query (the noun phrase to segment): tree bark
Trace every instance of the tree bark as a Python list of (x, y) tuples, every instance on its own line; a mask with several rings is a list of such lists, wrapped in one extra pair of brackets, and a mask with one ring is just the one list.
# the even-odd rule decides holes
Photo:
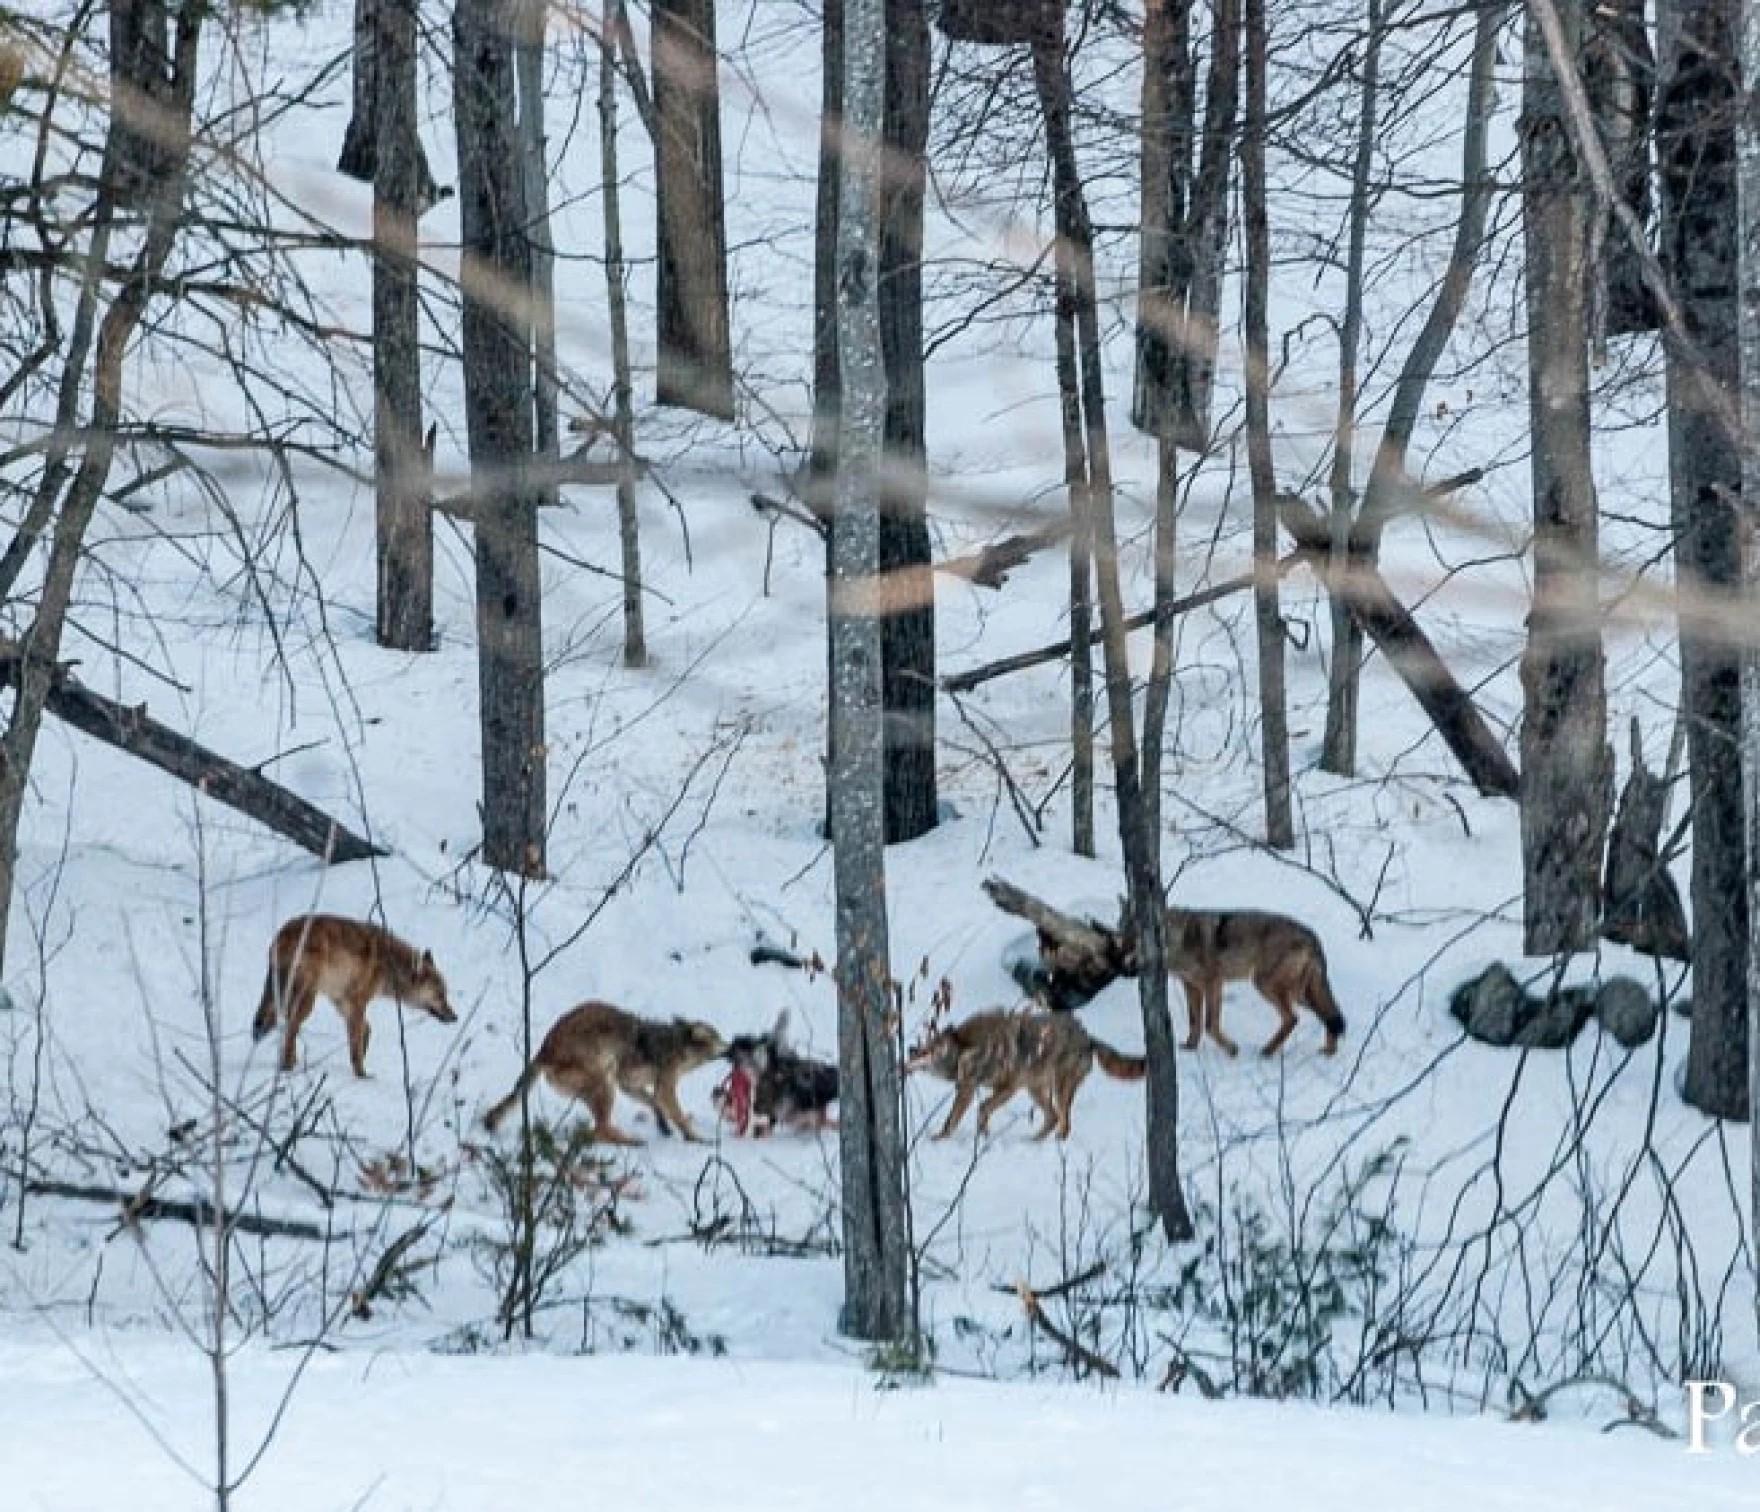
[[(642, 575), (635, 484), (633, 394), (628, 335), (625, 262), (622, 242), (620, 177), (618, 164), (616, 76), (614, 42), (608, 37), (602, 39), (599, 96), (605, 264), (613, 372), (613, 430), (619, 454), (617, 501), (621, 560), (625, 666), (642, 667), (647, 661), (642, 595)], [(623, 2), (618, 0), (616, 21), (620, 29), (628, 24)]]
[(1676, 0), (1663, 35), (1663, 84), (1658, 112), (1663, 259), (1699, 360), (1668, 344), (1667, 370), (1671, 492), (1677, 584), (1684, 605), (1679, 628), (1692, 809), (1693, 1019), (1685, 1089), (1686, 1100), (1715, 1117), (1740, 1118), (1748, 1114), (1747, 889), (1741, 759), (1741, 654), (1710, 610), (1739, 612), (1742, 466), (1741, 447), (1717, 414), (1716, 394), (1740, 395), (1735, 137), (1740, 96), (1736, 74), (1738, 0)]
[[(381, 81), (388, 66), (384, 59), (385, 18), (381, 15), (381, 0), (354, 0), (352, 50), (352, 106), (337, 164), (338, 171), (359, 181), (376, 184), (378, 176), (377, 145), (384, 140), (380, 120)], [(417, 217), (452, 191), (442, 191), (435, 183), (415, 126), (414, 101), (414, 55), (412, 50), (410, 65), (410, 133), (413, 156), (413, 213)], [(403, 6), (407, 0), (389, 0), (393, 8)]]
[(416, 127), (416, 0), (362, 0), (376, 23), (371, 45), (376, 58), (374, 192), (373, 347), (375, 397), (375, 484), (377, 539), (377, 635), (380, 645), (412, 653), (433, 649), (433, 556), (430, 467), (419, 438), (423, 435), (416, 222), (421, 210)]
[[(1599, 878), (1611, 806), (1612, 760), (1606, 739), (1606, 706), (1598, 595), (1598, 512), (1592, 473), (1588, 358), (1589, 292), (1595, 275), (1591, 243), (1592, 195), (1571, 144), (1557, 78), (1537, 22), (1526, 25), (1522, 143), (1532, 481), (1535, 517), (1533, 599), (1521, 669), (1525, 706), (1521, 739), (1524, 950), (1536, 956), (1592, 949), (1599, 924)], [(1583, 0), (1562, 0), (1559, 9), (1574, 47), (1581, 47), (1587, 18)]]
[(908, 1305), (909, 1239), (904, 1184), (904, 1145), (887, 917), (884, 850), (885, 754), (880, 559), (887, 383), (879, 294), (887, 44), (884, 0), (844, 0), (843, 101), (837, 243), (836, 320), (840, 389), (833, 566), (829, 610), (833, 671), (833, 758), (829, 796), (835, 875), (845, 1301), (840, 1327), (854, 1338), (905, 1341), (914, 1328)]
[[(1742, 412), (1748, 436), (1760, 435), (1760, 116), (1750, 109), (1741, 116), (1737, 140), (1739, 330)], [(1748, 1082), (1751, 1097), (1760, 1091), (1760, 643), (1751, 636), (1743, 651), (1743, 762), (1747, 808), (1746, 843), (1748, 862)], [(1739, 42), (1741, 76), (1751, 88), (1760, 83), (1760, 0), (1741, 0)], [(1751, 625), (1760, 595), (1760, 534), (1749, 528), (1742, 582)], [(1750, 1235), (1760, 1234), (1760, 1118), (1750, 1118)], [(1760, 499), (1760, 455), (1751, 446), (1744, 455), (1743, 490), (1746, 499)], [(1760, 1330), (1760, 1254), (1754, 1255), (1756, 1327)]]
[(890, 603), (882, 625), (886, 748), (885, 817), (888, 844), (916, 839), (934, 827), (938, 817), (936, 766), (935, 604), (927, 510), (922, 302), (922, 263), (930, 71), (929, 25), (924, 0), (886, 0), (885, 160), (882, 170), (879, 304), (887, 389), (880, 560)]
[(1246, 114), (1242, 161), (1247, 268), (1245, 299), (1246, 433), (1253, 498), (1254, 591), (1267, 845), (1280, 850), (1293, 846), (1283, 628), (1279, 604), (1277, 562), (1277, 491), (1270, 433), (1269, 290), (1270, 255), (1266, 153), (1268, 27), (1263, 0), (1245, 0), (1246, 62)]
[[(98, 326), (92, 359), (92, 407), (79, 466), (45, 519), (53, 517), (49, 555), (34, 617), (21, 639), (17, 690), (0, 745), (0, 974), (4, 971), (10, 908), (16, 880), (17, 838), (32, 765), (86, 534), (110, 473), (122, 411), (125, 352), (161, 279), (182, 222), (203, 6), (187, 5), (170, 21), (160, 0), (112, 0), (111, 117), (93, 216), (93, 247), (104, 248), (117, 213), (126, 204), (143, 206), (147, 221), (141, 249)], [(71, 369), (63, 377), (63, 394), (76, 408), (81, 374)], [(56, 468), (53, 485), (59, 491), (64, 472)]]
[[(523, 0), (518, 17), (515, 62), (521, 182), (531, 260), (533, 341), (534, 451), (546, 463), (554, 466), (560, 458), (558, 422), (559, 381), (557, 349), (553, 251), (549, 193), (544, 92), (544, 52), (549, 0)], [(543, 503), (557, 503), (557, 488), (553, 484), (542, 489)]]
[(1106, 430), (1102, 358), (1094, 278), (1093, 240), (1072, 133), (1061, 12), (1055, 28), (1038, 35), (1032, 45), (1034, 76), (1052, 167), (1056, 235), (1071, 247), (1089, 503), (1092, 513), (1118, 822), (1140, 970), (1139, 987), (1147, 1064), (1147, 1145), (1150, 1205), (1170, 1242), (1186, 1239), (1194, 1232), (1179, 1173), (1177, 1069), (1165, 971), (1165, 920), (1159, 876), (1159, 843), (1145, 821), (1131, 690), (1119, 564), (1118, 540)]
[(506, 106), (516, 97), (512, 51), (519, 0), (457, 0), (454, 12), (454, 86), (461, 197), (464, 378), (475, 512), (479, 686), (483, 779), (483, 861), (497, 869), (533, 877), (545, 873), (545, 734), (537, 491), (531, 481), (533, 418), (530, 268), (514, 115)]
[(714, 0), (655, 0), (652, 6), (653, 98), (657, 136), (655, 144), (658, 258), (658, 337), (656, 395), (659, 404), (681, 406), (719, 419), (732, 420), (734, 405)]

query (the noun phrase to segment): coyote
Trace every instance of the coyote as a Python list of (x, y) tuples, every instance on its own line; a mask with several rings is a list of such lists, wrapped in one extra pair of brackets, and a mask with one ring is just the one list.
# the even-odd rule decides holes
[(1231, 1057), (1239, 1048), (1222, 1030), (1220, 1020), (1224, 983), (1248, 978), (1281, 1015), (1281, 1024), (1261, 1051), (1266, 1057), (1278, 1052), (1297, 1025), (1297, 1004), (1308, 1006), (1325, 1026), (1324, 1054), (1334, 1054), (1347, 1025), (1330, 986), (1323, 947), (1316, 933), (1293, 918), (1265, 911), (1196, 911), (1169, 907), (1167, 911), (1167, 964), (1170, 974), (1179, 977), (1186, 992), (1189, 1016), (1185, 1050), (1196, 1050), (1203, 1030)]
[(787, 1041), (788, 1009), (784, 1008), (768, 1034), (736, 1036), (729, 1044), (726, 1053), (732, 1069), (716, 1095), (736, 1135), (745, 1135), (749, 1128), (758, 1137), (779, 1126), (788, 1125), (819, 1129), (836, 1127), (828, 1110), (839, 1094), (837, 1066), (796, 1053)]
[(1036, 1139), (1043, 1139), (1055, 1132), (1061, 1140), (1070, 1136), (1073, 1099), (1096, 1060), (1106, 1074), (1122, 1080), (1141, 1079), (1146, 1072), (1143, 1059), (1125, 1055), (1091, 1036), (1078, 1021), (1068, 1014), (999, 1010), (982, 1012), (959, 1024), (937, 1032), (907, 1061), (906, 1072), (924, 1070), (956, 1084), (955, 1100), (936, 1139), (945, 1139), (955, 1131), (981, 1086), (993, 1089), (978, 1110), (977, 1133), (983, 1136), (993, 1115), (1021, 1089), (1026, 1089), (1045, 1117)]
[(253, 1037), (260, 1042), (282, 1024), (281, 1070), (292, 1070), (297, 1064), (297, 1039), (320, 994), (333, 1001), (346, 1022), (351, 1066), (356, 1077), (366, 1077), (365, 1057), (371, 1034), (365, 1010), (376, 997), (391, 997), (401, 1005), (418, 1007), (442, 1023), (456, 1022), (443, 977), (428, 950), (419, 950), (378, 925), (332, 915), (295, 916), (280, 927), (271, 943), (269, 967), (253, 1024)]
[(586, 1103), (593, 1119), (595, 1140), (634, 1147), (643, 1141), (618, 1129), (612, 1118), (617, 1091), (621, 1090), (653, 1111), (661, 1134), (670, 1134), (674, 1124), (687, 1140), (701, 1142), (678, 1101), (677, 1084), (681, 1076), (726, 1053), (727, 1045), (718, 1030), (706, 1023), (678, 1018), (665, 1022), (644, 1019), (602, 1002), (586, 1002), (569, 1011), (551, 1027), (534, 1057), (521, 1073), (512, 1091), (485, 1114), (484, 1125), (491, 1133), (540, 1076), (559, 1092)]

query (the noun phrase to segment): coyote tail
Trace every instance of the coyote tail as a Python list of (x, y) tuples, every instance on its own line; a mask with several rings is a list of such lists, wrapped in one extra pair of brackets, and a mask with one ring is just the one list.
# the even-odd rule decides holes
[(1112, 1077), (1123, 1080), (1138, 1080), (1146, 1076), (1146, 1059), (1124, 1054), (1094, 1038), (1091, 1043), (1096, 1060), (1103, 1072)]
[(279, 1016), (279, 994), (276, 970), (272, 964), (266, 975), (261, 997), (252, 1024), (253, 1040), (259, 1042), (274, 1032)]
[(1324, 955), (1317, 955), (1310, 968), (1308, 1001), (1330, 1033), (1341, 1037), (1346, 1029), (1346, 1020), (1331, 990)]
[(503, 1119), (516, 1105), (537, 1079), (542, 1069), (538, 1059), (534, 1058), (523, 1070), (509, 1094), (487, 1111), (482, 1121), (486, 1130), (493, 1133)]

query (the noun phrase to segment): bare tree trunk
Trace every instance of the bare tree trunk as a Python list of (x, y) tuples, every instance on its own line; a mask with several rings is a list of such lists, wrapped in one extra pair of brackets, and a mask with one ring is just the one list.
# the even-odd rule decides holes
[[(160, 281), (182, 220), (203, 6), (187, 5), (170, 21), (158, 0), (142, 0), (138, 12), (129, 0), (111, 0), (111, 119), (93, 216), (93, 246), (107, 246), (111, 226), (123, 203), (144, 207), (147, 222), (142, 247), (97, 328), (92, 369), (92, 407), (79, 467), (43, 519), (53, 518), (49, 555), (34, 617), (20, 640), (15, 699), (0, 743), (0, 972), (4, 969), (10, 908), (16, 881), (17, 839), (36, 744), (50, 691), (86, 533), (110, 473), (122, 411), (125, 352)], [(80, 373), (69, 371), (62, 387), (77, 406)], [(127, 124), (114, 102), (126, 99)]]
[[(1350, 531), (1348, 548), (1334, 559), (1334, 578), (1347, 582), (1359, 563), (1375, 564), (1386, 523), (1409, 497), (1405, 463), (1429, 382), (1448, 343), (1464, 303), (1484, 243), (1486, 224), (1495, 186), (1487, 165), (1487, 136), (1494, 100), (1497, 41), (1507, 9), (1502, 0), (1487, 0), (1478, 10), (1469, 72), (1466, 120), (1462, 142), (1462, 197), (1452, 250), (1437, 293), (1395, 384), (1392, 402), (1362, 503)], [(1363, 658), (1362, 625), (1354, 614), (1332, 649), (1338, 668), (1329, 695), (1328, 727), (1338, 761), (1332, 769), (1348, 774), (1355, 768), (1357, 689)]]
[(1093, 530), (1076, 354), (1076, 292), (1073, 251), (1059, 235), (1054, 250), (1055, 282), (1055, 342), (1066, 487), (1072, 524), (1070, 544), (1070, 637), (1068, 642), (1072, 684), (1072, 847), (1078, 855), (1095, 855), (1094, 796), (1094, 704), (1092, 654)]
[[(616, 76), (614, 42), (609, 36), (602, 39), (599, 93), (605, 262), (613, 370), (613, 426), (620, 468), (616, 491), (623, 584), (624, 665), (637, 668), (647, 663), (642, 597), (642, 577), (635, 484), (633, 394), (628, 335), (625, 262), (622, 243), (620, 182), (618, 165)], [(621, 0), (616, 7), (619, 27), (628, 24)]]
[(914, 840), (934, 827), (939, 816), (936, 765), (935, 603), (927, 509), (922, 313), (922, 262), (930, 71), (929, 27), (924, 0), (886, 0), (885, 160), (882, 175), (879, 303), (887, 387), (880, 563), (890, 602), (882, 624), (886, 740), (885, 809), (887, 842)]
[[(1737, 137), (1737, 182), (1739, 213), (1739, 339), (1743, 419), (1748, 436), (1760, 435), (1760, 116), (1751, 110), (1742, 114)], [(1748, 945), (1748, 1082), (1751, 1097), (1760, 1093), (1760, 640), (1750, 637), (1743, 650), (1743, 763), (1747, 807)], [(1742, 0), (1739, 39), (1741, 76), (1751, 87), (1760, 81), (1760, 0)], [(1743, 580), (1748, 623), (1753, 624), (1760, 595), (1760, 535), (1749, 530)], [(1750, 1118), (1750, 1235), (1760, 1235), (1760, 1118)], [(1760, 455), (1751, 446), (1744, 455), (1743, 490), (1746, 499), (1760, 499)], [(1754, 1252), (1756, 1326), (1760, 1329), (1760, 1249)]]
[[(918, 838), (938, 822), (938, 794), (935, 767), (935, 617), (927, 507), (921, 277), (925, 160), (928, 125), (929, 43), (924, 0), (887, 0), (886, 160), (882, 186), (879, 297), (888, 389), (881, 560), (890, 599), (882, 628), (886, 719), (886, 839), (890, 843)], [(840, 384), (837, 349), (835, 280), (842, 94), (841, 53), (844, 31), (842, 0), (825, 0), (823, 15), (824, 73), (815, 248), (814, 430), (808, 473), (808, 503), (825, 522), (828, 570), (834, 549), (835, 513), (829, 509), (829, 482), (836, 468)]]
[(375, 486), (377, 529), (377, 636), (381, 646), (422, 653), (433, 649), (433, 555), (430, 470), (424, 449), (419, 330), (417, 219), (421, 211), (416, 126), (416, 0), (363, 0), (377, 27), (370, 42), (377, 59), (374, 183), (373, 343), (375, 394)]
[[(1354, 505), (1354, 462), (1367, 229), (1373, 194), (1372, 177), (1379, 116), (1380, 64), (1384, 35), (1384, 0), (1368, 0), (1356, 144), (1348, 218), (1344, 308), (1339, 333), (1339, 394), (1329, 486), (1334, 557), (1347, 561)], [(1330, 598), (1332, 660), (1329, 669), (1329, 693), (1320, 764), (1324, 771), (1347, 776), (1354, 774), (1356, 759), (1357, 703), (1360, 684), (1357, 667), (1346, 660), (1347, 651), (1361, 642), (1347, 603), (1339, 597)]]
[(537, 492), (530, 481), (533, 429), (530, 260), (520, 188), (519, 155), (513, 113), (506, 105), (516, 97), (512, 54), (520, 0), (456, 0), (454, 15), (454, 89), (461, 197), (464, 373), (475, 514), (480, 713), (483, 769), (483, 858), (489, 866), (529, 877), (545, 870), (545, 735)]
[(1747, 887), (1741, 759), (1741, 654), (1706, 609), (1738, 609), (1743, 465), (1737, 439), (1720, 420), (1716, 399), (1740, 394), (1735, 136), (1740, 94), (1736, 79), (1737, 0), (1676, 0), (1663, 35), (1663, 84), (1657, 117), (1662, 183), (1662, 257), (1700, 361), (1667, 344), (1671, 490), (1677, 583), (1684, 603), (1679, 628), (1692, 809), (1693, 1021), (1685, 1090), (1686, 1100), (1715, 1117), (1740, 1118), (1748, 1114)]
[(1268, 326), (1270, 253), (1267, 199), (1266, 138), (1267, 102), (1267, 29), (1264, 0), (1245, 0), (1246, 58), (1246, 115), (1242, 156), (1246, 257), (1245, 325), (1246, 433), (1253, 496), (1254, 590), (1267, 844), (1283, 850), (1293, 846), (1283, 628), (1279, 605), (1277, 561), (1277, 494), (1269, 419), (1270, 372)]
[(1057, 237), (1069, 244), (1074, 288), (1089, 502), (1092, 514), (1118, 819), (1140, 972), (1138, 980), (1148, 1066), (1147, 1146), (1150, 1206), (1171, 1242), (1188, 1238), (1193, 1231), (1179, 1172), (1177, 1068), (1165, 970), (1165, 919), (1159, 875), (1159, 844), (1146, 823), (1137, 750), (1104, 403), (1101, 348), (1094, 279), (1092, 236), (1072, 134), (1060, 9), (1053, 25), (1032, 42), (1035, 83), (1052, 163)]
[[(1599, 878), (1611, 806), (1612, 760), (1606, 739), (1606, 702), (1598, 598), (1598, 512), (1592, 473), (1588, 363), (1592, 195), (1570, 143), (1558, 81), (1537, 23), (1526, 28), (1522, 148), (1532, 470), (1535, 519), (1535, 580), (1522, 673), (1524, 700), (1521, 748), (1525, 952), (1538, 956), (1593, 948), (1599, 924)], [(1574, 48), (1581, 47), (1586, 20), (1583, 0), (1565, 0), (1558, 6)]]
[[(522, 0), (515, 50), (515, 61), (521, 182), (531, 260), (534, 378), (535, 454), (552, 467), (559, 461), (558, 409), (559, 387), (557, 363), (554, 271), (544, 107), (544, 52), (549, 0)], [(557, 487), (551, 483), (542, 490), (544, 503), (557, 503)]]
[(657, 137), (655, 144), (658, 254), (658, 307), (657, 400), (730, 421), (734, 407), (714, 0), (655, 0), (652, 6), (653, 96)]
[[(379, 0), (354, 0), (352, 65), (352, 106), (337, 164), (338, 171), (361, 182), (378, 183), (377, 143), (382, 140), (379, 96), (383, 69), (384, 25)], [(452, 191), (443, 191), (436, 185), (417, 133), (412, 102), (410, 122), (414, 216), (418, 216)], [(413, 77), (409, 86), (413, 102)]]
[(841, 1328), (855, 1338), (905, 1340), (913, 1329), (908, 1306), (909, 1242), (903, 1178), (904, 1146), (888, 934), (884, 851), (885, 763), (880, 546), (887, 388), (879, 293), (887, 44), (884, 0), (845, 0), (836, 301), (840, 391), (833, 570), (830, 586), (834, 740), (829, 800), (835, 871), (845, 1300)]

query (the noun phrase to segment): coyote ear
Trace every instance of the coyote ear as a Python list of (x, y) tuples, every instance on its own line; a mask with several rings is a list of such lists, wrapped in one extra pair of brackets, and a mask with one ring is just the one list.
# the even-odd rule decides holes
[(773, 1040), (779, 1048), (786, 1040), (790, 1010), (785, 1005), (780, 1011), (775, 1021), (771, 1034)]
[(432, 956), (431, 951), (424, 949), (421, 958), (421, 964), (424, 968), (433, 969), (435, 964)]

